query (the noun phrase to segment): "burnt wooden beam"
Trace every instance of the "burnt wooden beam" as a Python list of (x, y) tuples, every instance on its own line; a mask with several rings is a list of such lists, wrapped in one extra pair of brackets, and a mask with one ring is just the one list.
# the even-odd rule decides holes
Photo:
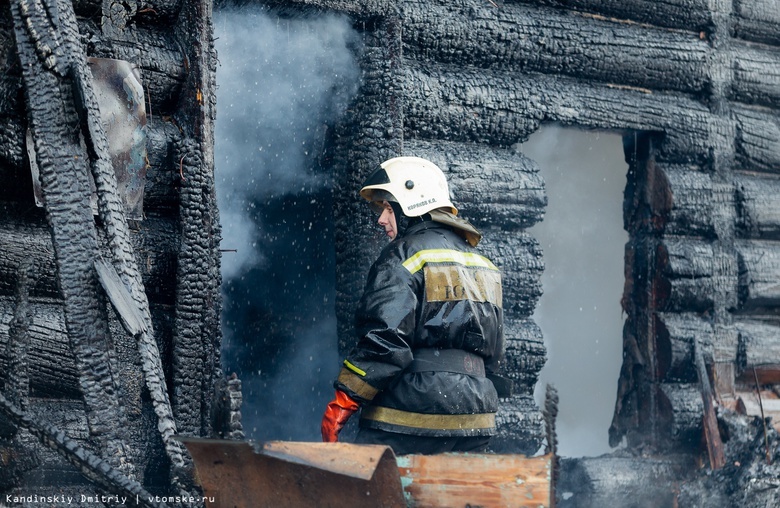
[(772, 309), (780, 307), (780, 243), (772, 241), (754, 240), (739, 240), (736, 245), (739, 267), (739, 285), (738, 289), (739, 307), (742, 310)]
[[(50, 230), (44, 224), (21, 220), (6, 220), (0, 223), (0, 296), (8, 296), (14, 294), (17, 278), (16, 271), (23, 262), (30, 262), (33, 268), (29, 275), (28, 281), (30, 296), (37, 297), (61, 298), (55, 254)], [(149, 299), (157, 303), (172, 303), (174, 296), (173, 288), (167, 282), (175, 275), (177, 245), (175, 237), (177, 225), (169, 219), (155, 218), (147, 218), (140, 229), (132, 232), (131, 236), (144, 283), (148, 288)]]
[(754, 367), (760, 384), (780, 384), (780, 338), (780, 324), (773, 321), (749, 320), (740, 320), (734, 324), (738, 332), (738, 352), (736, 364), (737, 371), (736, 375), (738, 381), (752, 387), (756, 381), (753, 372)]
[(777, 198), (780, 194), (780, 180), (769, 175), (742, 173), (735, 172), (733, 176), (736, 194), (737, 218), (737, 235), (743, 238), (780, 239), (780, 202)]
[(715, 338), (715, 334), (712, 323), (694, 313), (657, 313), (655, 326), (658, 361), (658, 378), (670, 382), (694, 382), (697, 378), (693, 357), (692, 355), (694, 342), (698, 343), (701, 350), (712, 357)]
[(497, 453), (518, 453), (530, 456), (538, 451), (542, 443), (545, 434), (544, 427), (544, 421), (541, 411), (536, 404), (533, 395), (523, 394), (517, 394), (501, 400), (496, 417), (497, 432), (491, 439), (490, 449)]
[(55, 11), (48, 11), (40, 4), (33, 5), (19, 0), (11, 6), (16, 44), (27, 94), (26, 99), (29, 123), (33, 133), (42, 187), (47, 205), (47, 214), (51, 228), (61, 290), (65, 303), (65, 318), (72, 350), (76, 356), (82, 393), (88, 409), (90, 433), (112, 465), (132, 475), (136, 466), (129, 461), (125, 434), (127, 419), (118, 397), (119, 385), (114, 373), (106, 309), (98, 289), (96, 277), (90, 264), (98, 252), (97, 234), (89, 200), (91, 192), (88, 177), (89, 153), (81, 147), (78, 136), (82, 126), (84, 104), (80, 104), (78, 87), (87, 60), (79, 40), (76, 19), (70, 2), (57, 1)]
[[(106, 2), (102, 0), (73, 0), (74, 10), (78, 16), (98, 20), (103, 16), (122, 21), (126, 24), (133, 24), (144, 25), (148, 24), (159, 25), (174, 25), (183, 0), (125, 0), (121, 2)], [(105, 9), (106, 4), (110, 7)]]
[(735, 0), (733, 5), (736, 16), (734, 31), (736, 36), (746, 40), (775, 45), (780, 45), (780, 13), (774, 0)]
[(675, 446), (683, 445), (690, 450), (697, 450), (702, 432), (702, 424), (703, 404), (698, 382), (690, 383), (660, 383), (657, 394), (659, 408), (656, 422), (648, 421), (644, 425), (657, 425), (662, 441), (659, 445), (663, 448), (671, 449)]
[(742, 43), (735, 43), (733, 51), (733, 67), (732, 92), (734, 100), (747, 104), (752, 104), (776, 108), (780, 106), (780, 52), (775, 48), (762, 48)]
[(692, 345), (693, 349), (694, 362), (698, 378), (703, 406), (703, 415), (702, 420), (703, 432), (708, 454), (711, 469), (721, 469), (725, 464), (725, 459), (723, 443), (719, 432), (717, 419), (715, 413), (715, 398), (705, 364), (704, 354), (695, 335)]
[(655, 295), (655, 309), (661, 311), (703, 311), (713, 307), (715, 295), (715, 255), (711, 244), (687, 238), (664, 238), (658, 245), (655, 258), (656, 264), (656, 275), (653, 288)]
[(502, 374), (513, 381), (515, 393), (532, 396), (541, 370), (546, 362), (546, 349), (541, 329), (532, 319), (518, 319), (510, 317), (504, 317), (504, 333), (506, 340), (506, 357), (502, 367)]
[(757, 171), (778, 174), (780, 166), (780, 120), (775, 112), (769, 109), (751, 109), (744, 107), (735, 107), (733, 113), (737, 123), (736, 152), (736, 160), (739, 169), (750, 171)]
[(544, 184), (537, 164), (520, 153), (477, 144), (460, 144), (410, 139), (404, 143), (404, 153), (430, 159), (446, 173), (454, 203), (462, 210), (462, 215), (479, 227), (493, 226), (508, 230), (528, 228), (542, 219), (547, 202)]
[(712, 50), (697, 32), (672, 31), (569, 11), (509, 3), (497, 8), (487, 2), (476, 4), (467, 0), (454, 2), (405, 2), (403, 10), (403, 26), (404, 58), (420, 61), (432, 60), (456, 65), (465, 61), (474, 66), (517, 72), (535, 72), (573, 76), (580, 79), (659, 90), (674, 90), (689, 93), (701, 93), (710, 83), (707, 61)]

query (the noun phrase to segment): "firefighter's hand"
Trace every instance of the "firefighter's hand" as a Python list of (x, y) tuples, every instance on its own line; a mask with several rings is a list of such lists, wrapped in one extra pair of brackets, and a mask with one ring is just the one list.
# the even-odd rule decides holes
[(336, 390), (335, 397), (327, 406), (321, 424), (321, 430), (323, 442), (338, 442), (338, 435), (348, 420), (359, 408), (359, 404), (344, 392), (340, 390)]

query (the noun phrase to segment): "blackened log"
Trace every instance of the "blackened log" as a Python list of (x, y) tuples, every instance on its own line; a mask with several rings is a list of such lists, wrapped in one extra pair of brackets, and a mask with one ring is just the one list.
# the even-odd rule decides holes
[(118, 398), (119, 386), (112, 364), (109, 332), (105, 304), (100, 297), (96, 278), (91, 263), (98, 252), (97, 235), (89, 201), (91, 192), (87, 176), (89, 155), (80, 145), (78, 134), (82, 125), (79, 113), (83, 111), (78, 102), (79, 66), (86, 66), (86, 57), (79, 41), (77, 25), (71, 2), (57, 1), (57, 14), (52, 18), (39, 3), (24, 9), (21, 2), (15, 2), (11, 9), (18, 53), (22, 66), (30, 125), (34, 135), (36, 156), (39, 164), (42, 189), (46, 198), (48, 217), (52, 230), (61, 290), (65, 301), (65, 315), (71, 347), (77, 359), (81, 389), (88, 408), (90, 430), (101, 452), (106, 454), (111, 464), (130, 474), (136, 469), (127, 459), (128, 453), (125, 438), (127, 419)]
[(737, 15), (734, 28), (735, 35), (746, 40), (769, 44), (780, 45), (780, 11), (775, 0), (734, 0), (734, 10)]
[(183, 175), (178, 220), (181, 229), (176, 278), (176, 319), (173, 355), (173, 412), (179, 432), (186, 435), (211, 436), (212, 394), (216, 380), (222, 377), (220, 355), (222, 336), (220, 324), (221, 305), (220, 242), (221, 237), (214, 179), (214, 123), (216, 112), (216, 69), (217, 59), (213, 41), (212, 4), (210, 0), (183, 2), (175, 34), (182, 44), (189, 66), (179, 99), (175, 121), (183, 128), (182, 140), (176, 144), (174, 160), (178, 160)]
[(151, 214), (168, 215), (176, 211), (178, 205), (179, 191), (182, 181), (179, 162), (174, 157), (174, 146), (181, 138), (181, 132), (173, 123), (158, 116), (154, 116), (149, 119), (145, 128), (147, 139), (147, 159), (148, 163), (144, 191), (144, 211), (147, 217)]
[(713, 307), (715, 295), (714, 284), (714, 255), (711, 245), (704, 242), (679, 238), (677, 239), (666, 239), (658, 245), (656, 253), (656, 265), (658, 269), (654, 283), (655, 309), (665, 311), (703, 311)]
[[(109, 2), (110, 7), (107, 14), (112, 15), (111, 8), (120, 10), (113, 13), (115, 17), (121, 17), (125, 19), (127, 24), (137, 24), (170, 25), (175, 22), (183, 0), (125, 0), (121, 2)], [(74, 11), (81, 17), (99, 19), (103, 12), (103, 6), (107, 3), (100, 0), (74, 0)]]
[(738, 333), (737, 380), (752, 387), (755, 382), (753, 371), (754, 367), (760, 384), (775, 384), (780, 383), (780, 340), (780, 325), (772, 321), (745, 320), (734, 323)]
[(656, 317), (656, 350), (659, 379), (678, 382), (694, 382), (697, 378), (693, 360), (693, 345), (696, 341), (707, 357), (713, 357), (714, 332), (712, 323), (702, 318), (698, 314), (690, 313), (679, 314), (675, 313), (658, 313)]
[(609, 18), (616, 18), (654, 25), (661, 27), (676, 28), (696, 32), (709, 29), (713, 22), (711, 3), (707, 0), (665, 0), (661, 2), (654, 0), (520, 0), (524, 3), (541, 4), (602, 15)]
[(542, 219), (547, 200), (543, 181), (537, 164), (523, 155), (512, 151), (489, 147), (484, 145), (409, 140), (404, 143), (404, 154), (427, 158), (440, 166), (447, 176), (454, 204), (460, 208), (460, 213), (478, 227), (497, 227), (507, 230), (528, 228)]
[(528, 455), (532, 455), (538, 451), (541, 445), (544, 434), (544, 421), (540, 410), (536, 404), (532, 395), (514, 395), (506, 399), (501, 399), (501, 403), (496, 416), (497, 433), (491, 438), (490, 449), (497, 453), (518, 453)]
[(123, 37), (108, 37), (91, 24), (83, 23), (80, 29), (89, 36), (88, 54), (92, 57), (109, 58), (125, 60), (137, 65), (140, 71), (146, 101), (147, 117), (157, 115), (171, 115), (176, 109), (177, 103), (187, 72), (186, 54), (170, 29), (161, 28), (129, 28), (123, 32)]
[(703, 405), (698, 383), (662, 383), (658, 392), (658, 421), (659, 431), (670, 440), (664, 444), (672, 447), (676, 443), (694, 448), (698, 446), (702, 430), (702, 423)]
[(485, 230), (483, 240), (480, 246), (481, 251), (501, 269), (502, 273), (503, 295), (503, 304), (504, 312), (511, 317), (521, 318), (530, 316), (542, 294), (541, 277), (544, 267), (541, 250), (537, 240), (525, 232), (505, 232), (498, 230)]
[(740, 168), (747, 171), (756, 171), (777, 173), (780, 166), (780, 121), (777, 116), (769, 110), (764, 111), (735, 107), (734, 114), (737, 123), (736, 158)]
[(656, 90), (675, 90), (691, 93), (703, 92), (710, 80), (707, 75), (709, 46), (696, 32), (672, 31), (558, 10), (507, 3), (499, 9), (486, 2), (479, 5), (467, 0), (446, 3), (426, 2), (405, 3), (403, 28), (404, 57), (422, 61), (432, 60), (457, 65), (467, 62), (473, 66), (528, 72), (554, 73), (619, 85), (627, 85)]
[(565, 458), (561, 460), (560, 482), (555, 486), (558, 494), (556, 506), (563, 508), (570, 508), (618, 506), (640, 508), (670, 507), (675, 505), (676, 493), (686, 478), (686, 473), (696, 468), (688, 456), (667, 454), (662, 457), (651, 457), (611, 456), (576, 458)]
[[(51, 397), (80, 398), (80, 391), (78, 373), (69, 345), (63, 307), (61, 305), (34, 303), (30, 305), (30, 322), (27, 328), (29, 343), (27, 350), (28, 360), (30, 367), (30, 388), (34, 394)], [(9, 298), (2, 298), (0, 308), (0, 352), (4, 353), (12, 332), (13, 304)], [(10, 367), (13, 360), (2, 354), (3, 371)]]
[(780, 202), (777, 198), (780, 194), (780, 180), (764, 175), (734, 173), (737, 213), (737, 232), (740, 237), (771, 239), (780, 239)]
[(714, 115), (701, 103), (681, 96), (612, 87), (607, 85), (587, 84), (566, 78), (556, 78), (544, 76), (529, 76), (469, 68), (428, 64), (424, 67), (408, 64), (404, 77), (407, 103), (404, 113), (404, 128), (407, 137), (418, 137), (466, 142), (473, 141), (508, 147), (523, 141), (545, 121), (588, 128), (666, 132), (659, 156), (666, 162), (708, 163), (713, 127), (727, 121)]
[(546, 362), (546, 350), (541, 329), (532, 319), (516, 319), (509, 317), (504, 318), (504, 332), (506, 340), (506, 355), (501, 374), (514, 381), (514, 389), (516, 394), (533, 395), (540, 371)]
[(724, 467), (725, 461), (723, 442), (721, 438), (715, 413), (715, 398), (705, 364), (703, 351), (696, 337), (693, 338), (693, 345), (694, 363), (699, 381), (699, 385), (703, 407), (703, 415), (702, 420), (703, 434), (707, 449), (711, 469), (718, 469)]
[(738, 299), (740, 310), (753, 310), (761, 308), (776, 308), (780, 306), (780, 244), (776, 242), (756, 240), (752, 241), (743, 240), (736, 243), (738, 257), (739, 273)]
[(740, 45), (736, 48), (734, 60), (734, 76), (732, 82), (732, 87), (735, 100), (745, 103), (773, 107), (777, 108), (780, 104), (780, 54), (775, 48), (771, 50), (744, 45)]
[[(369, 20), (374, 18), (397, 14), (398, 10), (397, 2), (390, 0), (368, 0), (357, 2), (350, 0), (257, 0), (257, 3), (279, 10), (284, 11), (291, 9), (296, 13), (310, 13), (335, 12), (344, 13), (361, 20)], [(242, 0), (216, 0), (215, 4), (219, 6), (223, 5), (242, 4)]]
[[(43, 223), (7, 221), (0, 223), (0, 296), (7, 296), (13, 294), (17, 279), (16, 272), (18, 266), (24, 261), (30, 262), (34, 268), (31, 272), (28, 283), (31, 297), (61, 298), (57, 277), (57, 267), (55, 261), (50, 230)], [(157, 303), (173, 303), (174, 291), (168, 282), (176, 273), (177, 230), (176, 224), (169, 219), (149, 218), (141, 223), (142, 228), (133, 232), (132, 238), (141, 273), (150, 299)]]

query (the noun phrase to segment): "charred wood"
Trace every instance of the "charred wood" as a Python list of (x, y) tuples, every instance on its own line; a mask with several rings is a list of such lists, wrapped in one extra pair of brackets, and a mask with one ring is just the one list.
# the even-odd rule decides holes
[(739, 285), (738, 290), (739, 310), (754, 311), (762, 309), (772, 309), (780, 307), (780, 246), (777, 242), (757, 240), (752, 241), (743, 240), (736, 242), (739, 270)]
[(714, 256), (711, 245), (703, 242), (679, 238), (677, 239), (666, 239), (658, 246), (655, 258), (657, 269), (654, 285), (655, 309), (661, 311), (704, 311), (714, 306)]
[(693, 382), (698, 379), (693, 360), (693, 343), (698, 343), (704, 355), (711, 358), (713, 354), (714, 333), (712, 324), (698, 315), (690, 313), (681, 314), (671, 313), (659, 313), (656, 318), (656, 332), (659, 378), (666, 381), (687, 382)]
[(780, 45), (780, 13), (774, 0), (734, 0), (734, 10), (737, 15), (734, 30), (736, 36), (747, 40), (769, 44)]
[(491, 450), (497, 453), (519, 453), (527, 455), (532, 455), (538, 451), (541, 445), (545, 434), (544, 427), (544, 420), (540, 409), (536, 406), (533, 395), (513, 395), (512, 397), (502, 399), (496, 417), (497, 433), (491, 439), (490, 446)]
[(732, 82), (733, 92), (735, 100), (748, 104), (753, 104), (772, 107), (780, 107), (780, 53), (775, 49), (763, 49), (745, 45), (738, 48), (734, 60), (734, 76)]
[(780, 193), (780, 180), (764, 175), (734, 173), (735, 182), (737, 221), (737, 235), (744, 238), (780, 239), (780, 204), (776, 198)]
[(662, 446), (671, 449), (678, 444), (687, 447), (694, 452), (700, 441), (702, 434), (702, 424), (703, 404), (698, 383), (663, 383), (659, 385), (658, 396), (659, 411), (658, 418), (658, 430), (665, 439)]
[(74, 0), (74, 9), (77, 16), (99, 20), (103, 14), (116, 20), (121, 20), (126, 24), (132, 23), (142, 25), (147, 24), (160, 25), (173, 24), (176, 20), (183, 0), (125, 0), (120, 3), (112, 2), (106, 13), (103, 8), (106, 3), (101, 0)]
[(532, 319), (515, 319), (505, 317), (504, 324), (504, 332), (506, 339), (506, 355), (501, 374), (514, 381), (515, 394), (532, 395), (540, 372), (546, 361), (546, 350), (541, 329)]
[(738, 380), (749, 386), (754, 385), (754, 367), (760, 384), (780, 384), (780, 342), (778, 338), (780, 334), (780, 325), (771, 321), (745, 320), (734, 323), (738, 333), (738, 352), (736, 364)]
[(563, 508), (574, 507), (618, 506), (638, 508), (653, 508), (661, 506), (674, 506), (676, 493), (685, 480), (690, 470), (695, 467), (688, 457), (680, 455), (669, 455), (662, 457), (640, 457), (614, 455), (561, 460), (561, 471), (557, 487), (558, 497), (556, 505)]
[[(671, 31), (573, 12), (507, 3), (498, 9), (486, 2), (478, 6), (467, 0), (455, 2), (406, 2), (404, 9), (404, 58), (424, 61), (432, 59), (443, 63), (456, 64), (467, 62), (472, 66), (515, 71), (566, 75), (583, 79), (656, 90), (674, 90), (690, 93), (701, 93), (709, 84), (706, 61), (710, 52), (707, 42), (701, 39), (698, 32)], [(439, 23), (440, 19), (448, 19), (447, 23)]]
[(748, 171), (759, 171), (777, 174), (780, 166), (780, 119), (770, 110), (743, 108), (734, 108), (734, 114), (737, 123), (736, 158), (739, 168)]
[[(25, 261), (31, 262), (32, 266), (28, 283), (30, 296), (60, 298), (61, 294), (58, 279), (58, 274), (50, 230), (43, 224), (35, 222), (10, 220), (8, 219), (0, 224), (0, 296), (7, 296), (13, 294), (17, 279), (17, 268)], [(172, 303), (174, 296), (173, 290), (167, 282), (176, 272), (176, 224), (166, 219), (147, 218), (143, 223), (143, 228), (132, 232), (131, 237), (145, 286), (149, 288), (148, 295), (155, 303)]]
[(429, 159), (441, 167), (447, 175), (454, 202), (463, 209), (463, 215), (479, 227), (498, 227), (504, 230), (515, 230), (529, 227), (542, 219), (547, 202), (543, 181), (536, 163), (521, 154), (506, 150), (475, 144), (458, 144), (443, 142), (431, 142), (413, 139), (405, 142), (404, 147), (405, 153)]

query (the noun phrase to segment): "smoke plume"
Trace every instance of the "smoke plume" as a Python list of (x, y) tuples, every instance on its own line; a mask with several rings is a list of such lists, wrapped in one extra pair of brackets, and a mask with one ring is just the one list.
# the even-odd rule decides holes
[(322, 171), (318, 164), (327, 140), (327, 130), (345, 110), (361, 79), (355, 59), (357, 36), (345, 18), (330, 15), (303, 19), (284, 19), (256, 7), (225, 8), (215, 12), (215, 35), (219, 60), (215, 151), (217, 192), (223, 230), (223, 362), (226, 372), (236, 372), (243, 381), (244, 405), (242, 413), (245, 433), (252, 439), (319, 440), (319, 419), (330, 395), (338, 364), (334, 301), (335, 289), (330, 177)]

